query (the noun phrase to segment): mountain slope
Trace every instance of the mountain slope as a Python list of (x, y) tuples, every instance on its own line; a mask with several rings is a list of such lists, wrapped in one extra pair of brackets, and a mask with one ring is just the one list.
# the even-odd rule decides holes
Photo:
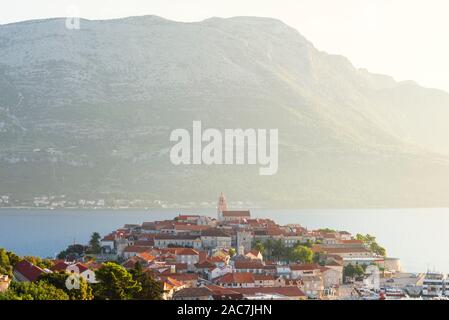
[[(24, 198), (44, 194), (67, 194), (82, 197), (136, 197), (167, 200), (171, 202), (210, 201), (222, 190), (230, 197), (267, 206), (449, 206), (449, 144), (446, 123), (449, 118), (449, 93), (422, 88), (412, 83), (397, 83), (391, 78), (356, 69), (346, 58), (321, 52), (295, 30), (279, 21), (265, 18), (241, 17), (226, 19), (214, 18), (196, 23), (180, 23), (152, 16), (103, 21), (81, 20), (81, 30), (67, 30), (64, 19), (39, 20), (0, 26), (0, 194), (19, 194)], [(201, 120), (204, 127), (223, 128), (278, 128), (280, 143), (278, 175), (260, 178), (256, 166), (173, 166), (169, 160), (170, 132), (177, 128), (191, 128), (193, 120)]]

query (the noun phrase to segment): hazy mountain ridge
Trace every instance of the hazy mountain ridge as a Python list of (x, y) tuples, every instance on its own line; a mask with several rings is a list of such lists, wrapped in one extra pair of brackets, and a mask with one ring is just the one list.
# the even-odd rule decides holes
[[(214, 199), (218, 191), (225, 191), (232, 198), (279, 206), (436, 206), (449, 204), (448, 130), (445, 125), (449, 116), (449, 94), (410, 83), (398, 83), (388, 76), (378, 75), (354, 68), (348, 59), (319, 51), (294, 29), (274, 19), (247, 17), (225, 19), (213, 18), (197, 23), (180, 23), (152, 16), (102, 21), (81, 20), (81, 30), (65, 29), (65, 19), (40, 20), (0, 26), (0, 191), (27, 194), (54, 192), (85, 194), (105, 193), (136, 194), (173, 201)], [(279, 128), (281, 149), (279, 174), (272, 177), (258, 177), (256, 167), (173, 167), (168, 158), (170, 130), (180, 127), (190, 128), (193, 120), (202, 120), (204, 126), (223, 128)]]

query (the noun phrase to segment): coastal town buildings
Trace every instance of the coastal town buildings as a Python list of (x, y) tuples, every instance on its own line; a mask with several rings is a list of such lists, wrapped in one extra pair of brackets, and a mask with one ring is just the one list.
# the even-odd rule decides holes
[[(74, 261), (55, 261), (51, 270), (44, 270), (24, 260), (15, 265), (14, 276), (18, 281), (36, 281), (43, 272), (59, 272), (76, 273), (91, 283), (96, 283), (95, 272), (103, 262), (114, 261), (130, 271), (139, 263), (145, 271), (162, 284), (164, 292), (163, 299), (190, 300), (234, 299), (310, 299), (334, 298), (343, 293), (344, 267), (350, 265), (365, 265), (376, 264), (383, 267), (386, 273), (393, 275), (401, 270), (399, 260), (385, 258), (374, 253), (361, 241), (354, 238), (348, 231), (310, 230), (298, 224), (281, 225), (270, 219), (252, 217), (249, 210), (229, 210), (224, 194), (221, 194), (218, 201), (216, 218), (193, 214), (180, 214), (172, 219), (157, 221), (145, 221), (140, 224), (127, 224), (107, 234), (100, 240), (101, 252), (97, 254), (91, 254), (95, 262), (84, 261), (82, 256)], [(305, 263), (298, 258), (279, 257), (276, 246), (292, 250), (299, 245), (310, 249), (314, 257)], [(271, 245), (271, 250), (261, 249)], [(434, 290), (427, 286), (428, 293)]]

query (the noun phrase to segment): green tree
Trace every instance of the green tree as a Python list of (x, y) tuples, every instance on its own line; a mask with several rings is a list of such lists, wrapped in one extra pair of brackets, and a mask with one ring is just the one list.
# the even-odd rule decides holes
[(123, 267), (115, 263), (109, 262), (104, 264), (102, 268), (96, 271), (96, 279), (100, 282), (94, 286), (94, 295), (96, 299), (107, 300), (128, 300), (133, 298), (142, 288), (138, 281), (134, 280), (131, 274)]
[(31, 256), (24, 256), (23, 259), (43, 269), (49, 269), (53, 266), (53, 262), (49, 259), (43, 259), (39, 257)]
[(317, 252), (316, 251), (313, 255), (313, 263), (320, 264), (320, 265), (324, 265), (324, 261), (322, 260), (321, 253)]
[(139, 282), (142, 289), (134, 295), (134, 298), (140, 300), (162, 300), (163, 288), (162, 284), (149, 275), (149, 273), (144, 271), (140, 262), (137, 262), (133, 270), (130, 271), (134, 279)]
[(26, 282), (22, 283), (16, 282), (12, 282), (8, 290), (4, 293), (0, 295), (0, 300), (69, 300), (69, 296), (62, 290), (55, 287), (54, 286), (43, 281), (39, 281), (37, 282)]
[(10, 276), (12, 276), (13, 268), (10, 261), (9, 256), (6, 250), (2, 248), (0, 248), (0, 275), (3, 274)]
[(291, 251), (289, 259), (293, 261), (298, 261), (302, 263), (311, 263), (313, 260), (313, 251), (309, 248), (305, 246), (301, 245), (296, 245)]
[(356, 234), (356, 239), (362, 241), (369, 250), (378, 255), (385, 257), (386, 255), (386, 250), (376, 242), (376, 238), (375, 237), (368, 234), (364, 235), (360, 234)]
[(58, 273), (50, 273), (42, 275), (39, 280), (47, 283), (63, 291), (69, 296), (70, 300), (91, 300), (94, 298), (92, 289), (89, 283), (83, 278), (79, 276), (79, 289), (71, 289), (73, 290), (68, 289), (66, 285), (66, 281), (70, 275), (70, 274), (63, 272)]
[(84, 246), (80, 244), (76, 244), (72, 245), (69, 245), (67, 249), (60, 252), (57, 256), (58, 259), (65, 259), (70, 255), (74, 255), (79, 256), (83, 255), (86, 251), (87, 250), (86, 246)]
[(354, 265), (352, 264), (348, 264), (348, 265), (344, 267), (343, 272), (344, 278), (348, 277), (353, 278), (359, 277), (363, 276), (365, 272), (364, 268), (360, 265), (358, 264)]
[(100, 241), (101, 237), (99, 233), (98, 232), (94, 232), (91, 236), (91, 238), (89, 242), (89, 253), (98, 254), (101, 252), (101, 246)]
[(259, 240), (255, 241), (255, 242), (253, 246), (253, 250), (254, 249), (262, 253), (263, 254), (265, 254), (265, 247), (263, 243)]
[(279, 240), (274, 241), (272, 251), (272, 256), (277, 260), (281, 260), (286, 258), (286, 248), (282, 240), (281, 239), (277, 239)]

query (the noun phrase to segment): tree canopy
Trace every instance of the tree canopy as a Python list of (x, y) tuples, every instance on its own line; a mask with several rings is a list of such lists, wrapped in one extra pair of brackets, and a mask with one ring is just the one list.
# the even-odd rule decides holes
[(163, 288), (162, 284), (149, 275), (149, 273), (144, 271), (140, 262), (136, 262), (134, 269), (131, 270), (131, 273), (134, 279), (139, 282), (142, 289), (134, 294), (134, 299), (143, 300), (161, 300), (163, 293)]
[(63, 290), (59, 289), (52, 285), (43, 281), (36, 282), (25, 282), (21, 283), (17, 282), (12, 282), (8, 290), (0, 295), (0, 300), (69, 300), (69, 296)]
[(115, 263), (109, 262), (104, 264), (102, 268), (96, 271), (96, 278), (99, 282), (94, 287), (94, 294), (96, 299), (105, 300), (129, 300), (134, 298), (142, 289), (142, 287), (138, 281), (134, 280), (132, 274), (123, 267)]
[(58, 273), (49, 273), (43, 274), (40, 278), (40, 280), (49, 284), (63, 291), (68, 295), (70, 300), (91, 300), (94, 298), (92, 289), (89, 283), (83, 278), (79, 276), (77, 280), (79, 281), (79, 288), (74, 289), (70, 290), (66, 285), (66, 281), (70, 275), (70, 274), (63, 272)]
[(386, 256), (386, 250), (376, 242), (376, 237), (372, 236), (369, 234), (364, 235), (360, 234), (356, 234), (356, 239), (361, 241), (374, 253), (384, 257)]

